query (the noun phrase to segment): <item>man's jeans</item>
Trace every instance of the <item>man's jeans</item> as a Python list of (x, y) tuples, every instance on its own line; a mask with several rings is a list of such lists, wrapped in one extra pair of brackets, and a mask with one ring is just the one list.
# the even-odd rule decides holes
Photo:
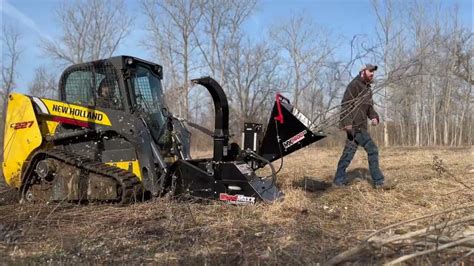
[(336, 174), (334, 180), (334, 184), (340, 186), (347, 184), (347, 180), (346, 169), (350, 164), (356, 152), (359, 145), (363, 147), (366, 151), (368, 155), (369, 170), (373, 180), (374, 185), (381, 185), (384, 181), (384, 177), (379, 167), (378, 149), (376, 145), (371, 138), (369, 134), (366, 130), (360, 130), (355, 133), (355, 137), (348, 133), (348, 138), (345, 145), (342, 156), (339, 161)]

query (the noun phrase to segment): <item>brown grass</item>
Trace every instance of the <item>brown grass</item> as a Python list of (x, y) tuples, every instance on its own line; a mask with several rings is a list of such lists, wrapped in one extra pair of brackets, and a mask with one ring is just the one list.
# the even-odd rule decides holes
[[(348, 188), (340, 189), (330, 188), (313, 192), (306, 191), (302, 186), (305, 175), (316, 181), (330, 182), (341, 150), (317, 148), (300, 151), (285, 159), (283, 169), (278, 176), (278, 184), (286, 195), (284, 201), (270, 205), (261, 203), (251, 206), (232, 206), (217, 202), (181, 202), (164, 198), (124, 207), (99, 205), (79, 206), (69, 204), (37, 205), (21, 205), (5, 199), (10, 194), (5, 187), (0, 187), (0, 261), (14, 263), (30, 263), (34, 262), (51, 263), (106, 263), (215, 264), (310, 264), (323, 263), (337, 254), (357, 244), (375, 230), (394, 223), (474, 202), (474, 193), (452, 177), (474, 187), (474, 173), (469, 173), (468, 168), (474, 160), (471, 149), (435, 149), (393, 148), (381, 150), (381, 166), (387, 178), (397, 179), (399, 183), (395, 190), (387, 191), (374, 190), (366, 180), (355, 179)], [(440, 220), (472, 213), (471, 209), (410, 223), (397, 231), (415, 230)], [(386, 261), (392, 256), (369, 252), (356, 260), (363, 263), (378, 263)], [(367, 168), (365, 153), (360, 149), (350, 168)], [(433, 158), (436, 154), (450, 174), (436, 172), (433, 168)], [(430, 260), (450, 262), (453, 256), (436, 254), (437, 257), (422, 257), (419, 262)]]

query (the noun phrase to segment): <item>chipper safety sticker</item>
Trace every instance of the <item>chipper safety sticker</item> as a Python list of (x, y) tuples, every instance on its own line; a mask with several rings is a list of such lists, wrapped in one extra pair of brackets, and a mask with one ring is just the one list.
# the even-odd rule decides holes
[(286, 149), (299, 142), (305, 138), (305, 133), (306, 135), (307, 130), (305, 130), (292, 137), (284, 142), (283, 143), (284, 148)]

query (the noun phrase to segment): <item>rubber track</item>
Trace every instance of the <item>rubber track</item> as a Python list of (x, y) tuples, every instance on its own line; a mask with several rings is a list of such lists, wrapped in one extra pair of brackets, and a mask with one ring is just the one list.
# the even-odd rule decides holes
[(36, 154), (44, 154), (51, 158), (53, 158), (76, 167), (80, 169), (84, 169), (90, 172), (98, 174), (112, 178), (119, 184), (121, 185), (121, 193), (120, 198), (117, 198), (117, 202), (121, 204), (127, 204), (132, 203), (141, 198), (142, 189), (142, 185), (136, 175), (123, 169), (100, 162), (94, 161), (84, 156), (62, 150), (54, 149), (49, 150), (41, 150)]

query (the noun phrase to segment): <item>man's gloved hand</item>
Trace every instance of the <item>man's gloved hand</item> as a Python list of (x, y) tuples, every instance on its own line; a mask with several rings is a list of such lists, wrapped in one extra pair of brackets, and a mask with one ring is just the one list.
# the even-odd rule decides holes
[(371, 125), (374, 126), (378, 125), (379, 122), (377, 118), (373, 118), (372, 120), (371, 118)]
[(343, 130), (348, 131), (352, 131), (352, 125), (348, 125), (344, 126)]

